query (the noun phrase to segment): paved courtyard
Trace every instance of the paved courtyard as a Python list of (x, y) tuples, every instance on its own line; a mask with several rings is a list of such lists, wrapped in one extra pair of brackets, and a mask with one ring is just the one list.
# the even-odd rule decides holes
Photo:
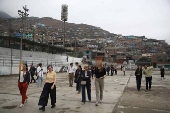
[[(104, 97), (103, 101), (99, 106), (95, 106), (95, 93), (94, 80), (92, 80), (92, 101), (88, 102), (84, 105), (81, 104), (81, 94), (77, 94), (75, 86), (75, 83), (73, 87), (68, 87), (68, 79), (66, 73), (57, 73), (57, 101), (55, 109), (51, 109), (50, 100), (47, 107), (45, 112), (50, 113), (113, 113), (111, 112), (118, 113), (169, 113), (170, 109), (170, 97), (169, 99), (170, 89), (170, 74), (166, 76), (166, 79), (161, 82), (160, 77), (158, 70), (153, 72), (153, 88), (151, 92), (145, 92), (145, 81), (144, 76), (142, 82), (142, 88), (139, 93), (136, 89), (136, 83), (134, 73), (134, 71), (127, 71), (125, 76), (123, 76), (123, 72), (118, 71), (118, 75), (110, 76), (105, 77)], [(19, 108), (20, 103), (21, 101), (21, 97), (18, 90), (17, 83), (17, 76), (12, 76), (8, 77), (0, 77), (0, 113), (40, 113), (43, 111), (39, 111), (38, 101), (43, 87), (37, 88), (35, 83), (29, 85), (27, 93), (29, 98), (28, 101), (23, 108)]]
[[(111, 113), (117, 102), (121, 96), (128, 81), (131, 73), (131, 71), (128, 71), (126, 76), (122, 76), (122, 72), (118, 72), (118, 75), (111, 76), (107, 76), (105, 79), (104, 97), (103, 101), (99, 106), (95, 106), (95, 92), (94, 81), (93, 79), (91, 84), (92, 92), (92, 101), (90, 102), (86, 102), (85, 106), (81, 104), (81, 94), (77, 94), (75, 86), (75, 83), (73, 87), (68, 87), (68, 81), (67, 74), (65, 73), (57, 73), (57, 90), (56, 95), (57, 93), (57, 99), (56, 108), (52, 109), (51, 110), (50, 99), (48, 105), (45, 112), (52, 113), (77, 113), (75, 112), (84, 113)], [(42, 88), (37, 88), (35, 82), (34, 84), (30, 84), (27, 92), (28, 96), (28, 103), (25, 103), (25, 105), (23, 108), (19, 108), (20, 103), (21, 101), (21, 97), (18, 90), (17, 83), (17, 78), (18, 77), (15, 76), (11, 77), (0, 77), (0, 113), (37, 113), (42, 112), (38, 110), (39, 106), (38, 107), (38, 102), (40, 94), (41, 94)]]

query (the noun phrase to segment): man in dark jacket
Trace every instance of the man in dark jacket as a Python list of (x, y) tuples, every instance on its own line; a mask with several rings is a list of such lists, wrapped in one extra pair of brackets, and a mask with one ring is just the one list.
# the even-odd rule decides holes
[(113, 76), (115, 70), (114, 69), (113, 65), (111, 65), (111, 76)]
[(107, 66), (106, 70), (107, 72), (108, 77), (109, 76), (110, 68), (110, 66)]
[(29, 71), (31, 75), (31, 82), (30, 82), (31, 84), (33, 79), (34, 83), (36, 83), (36, 80), (34, 78), (35, 72), (36, 70), (34, 66), (33, 65), (32, 63)]

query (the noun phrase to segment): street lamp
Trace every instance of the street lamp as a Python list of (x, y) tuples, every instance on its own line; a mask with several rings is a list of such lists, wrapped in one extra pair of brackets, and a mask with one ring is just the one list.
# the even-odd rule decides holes
[(67, 21), (68, 17), (67, 19), (68, 15), (68, 5), (64, 4), (62, 6), (61, 15), (61, 19), (64, 23), (64, 35), (63, 46), (65, 49), (65, 21)]
[(30, 10), (26, 8), (26, 4), (25, 7), (23, 6), (24, 11), (18, 10), (18, 13), (22, 20), (22, 26), (23, 30), (20, 43), (20, 58), (19, 71), (20, 73), (22, 62), (22, 39), (24, 36), (25, 30), (24, 21), (24, 19), (26, 23), (26, 18), (29, 14), (26, 13)]

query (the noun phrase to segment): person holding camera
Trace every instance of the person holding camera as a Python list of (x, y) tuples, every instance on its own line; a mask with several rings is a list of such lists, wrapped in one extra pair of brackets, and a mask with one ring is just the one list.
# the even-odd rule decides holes
[(38, 77), (37, 81), (37, 85), (38, 89), (40, 87), (42, 87), (43, 79), (43, 74), (42, 63), (39, 63), (39, 65), (37, 69), (37, 77)]
[(53, 71), (53, 68), (50, 64), (48, 67), (48, 71), (46, 75), (45, 82), (42, 93), (41, 94), (38, 105), (43, 106), (38, 109), (44, 111), (45, 111), (45, 106), (47, 106), (48, 102), (49, 95), (50, 93), (51, 103), (51, 108), (53, 108), (57, 105), (55, 105), (56, 101), (56, 76), (57, 76), (55, 71)]

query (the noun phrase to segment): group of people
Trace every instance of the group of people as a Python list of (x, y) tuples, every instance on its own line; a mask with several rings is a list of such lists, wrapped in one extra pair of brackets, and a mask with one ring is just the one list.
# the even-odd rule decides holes
[[(77, 83), (76, 84), (76, 91), (82, 95), (82, 104), (85, 104), (86, 102), (86, 89), (87, 91), (87, 96), (90, 103), (91, 99), (91, 79), (94, 79), (95, 77), (95, 82), (94, 82), (96, 94), (96, 101), (95, 105), (98, 106), (102, 101), (103, 97), (104, 83), (104, 79), (106, 76), (106, 68), (103, 67), (102, 62), (98, 61), (100, 62), (97, 62), (97, 66), (95, 68), (89, 69), (89, 67), (86, 63), (83, 67), (76, 62), (76, 67), (77, 68), (73, 67), (73, 63), (70, 63), (70, 65), (67, 72), (68, 72), (69, 82), (69, 87), (73, 87), (73, 82)], [(43, 90), (40, 96), (38, 104), (38, 105), (42, 106), (38, 109), (44, 111), (45, 111), (45, 106), (47, 106), (49, 96), (50, 94), (51, 102), (51, 108), (54, 108), (56, 103), (56, 79), (57, 75), (54, 70), (53, 72), (53, 68), (50, 64), (47, 68), (47, 73), (45, 74), (46, 76), (44, 80), (44, 85)], [(26, 94), (29, 83), (31, 83), (33, 79), (32, 76), (33, 74), (30, 72), (31, 68), (28, 72), (28, 66), (27, 64), (23, 64), (23, 67), (19, 74), (18, 85), (19, 90), (22, 97), (22, 99), (20, 107), (24, 107), (24, 103), (26, 103), (28, 98)], [(137, 90), (140, 91), (141, 87), (141, 83), (142, 75), (143, 73), (145, 75), (146, 85), (146, 91), (151, 90), (152, 78), (152, 70), (153, 66), (149, 66), (145, 65), (142, 70), (142, 66), (138, 66), (138, 67), (135, 72), (137, 86)], [(40, 87), (41, 86), (43, 81), (43, 75), (42, 64), (40, 63), (38, 69), (37, 67), (38, 81), (42, 81), (38, 83)], [(161, 77), (164, 77), (164, 69), (163, 67), (160, 69), (161, 73)], [(30, 82), (30, 75), (32, 79), (31, 82)]]
[(111, 76), (113, 76), (114, 72), (117, 76), (117, 66), (112, 66), (114, 65), (108, 66), (110, 65), (106, 66), (106, 71), (108, 76), (109, 76), (111, 71)]
[[(87, 91), (87, 96), (90, 103), (91, 101), (91, 79), (94, 79), (95, 77), (95, 81), (94, 84), (95, 82), (96, 97), (96, 101), (95, 105), (98, 106), (102, 101), (103, 97), (104, 83), (104, 79), (106, 76), (106, 69), (103, 67), (102, 62), (99, 61), (97, 64), (97, 65), (94, 69), (94, 67), (90, 69), (89, 68), (89, 67), (86, 63), (83, 67), (77, 63), (75, 64), (76, 66), (76, 68), (73, 68), (73, 63), (70, 64), (70, 68), (69, 66), (67, 73), (68, 71), (69, 81), (69, 87), (72, 87), (73, 85), (73, 80), (76, 84), (76, 91), (78, 91), (78, 95), (80, 92), (82, 95), (82, 105), (86, 103), (86, 89)], [(74, 81), (73, 79), (74, 77)]]
[[(145, 75), (146, 87), (146, 91), (145, 89), (146, 93), (149, 89), (149, 92), (151, 90), (152, 80), (152, 72), (153, 66), (150, 66), (144, 65), (142, 69), (142, 66), (138, 66), (138, 67), (135, 72), (136, 79), (137, 89), (139, 92), (141, 88), (141, 82), (143, 73)], [(164, 79), (165, 70), (163, 66), (160, 70), (161, 77), (161, 81), (163, 77)]]
[[(69, 87), (73, 87), (73, 80), (76, 84), (76, 90), (80, 93), (82, 94), (82, 104), (85, 104), (86, 100), (86, 88), (87, 90), (88, 97), (89, 103), (91, 100), (91, 78), (93, 79), (95, 78), (96, 98), (96, 104), (94, 105), (98, 106), (102, 101), (103, 97), (104, 83), (104, 79), (106, 76), (106, 69), (103, 67), (102, 62), (98, 62), (97, 66), (93, 72), (93, 73), (90, 71), (88, 66), (86, 63), (83, 67), (83, 70), (82, 67), (77, 62), (76, 65), (77, 68), (73, 68), (73, 63), (71, 63), (69, 68), (68, 69), (69, 83)], [(45, 73), (46, 76), (44, 80), (44, 85), (43, 90), (40, 96), (38, 104), (40, 106), (42, 106), (38, 109), (45, 112), (45, 106), (47, 106), (49, 96), (50, 94), (51, 102), (51, 108), (53, 108), (57, 105), (55, 105), (56, 101), (56, 78), (57, 74), (53, 71), (53, 68), (50, 64), (47, 68), (48, 70), (46, 74)], [(30, 70), (33, 70), (33, 68), (29, 70), (28, 69), (28, 65), (24, 63), (22, 69), (19, 74), (18, 85), (19, 90), (22, 97), (22, 101), (21, 102), (20, 107), (23, 107), (24, 105), (28, 100), (27, 101), (28, 98), (26, 94), (27, 90), (29, 84), (32, 83), (33, 77), (33, 72), (32, 74)], [(38, 75), (37, 84), (38, 86), (42, 86), (43, 78), (43, 73), (42, 64), (40, 63), (37, 69), (37, 77)]]
[[(44, 81), (44, 85), (42, 93), (41, 93), (38, 105), (40, 105), (42, 106), (38, 109), (44, 111), (45, 111), (45, 106), (47, 106), (49, 95), (50, 93), (51, 103), (51, 108), (53, 108), (55, 107), (56, 99), (56, 74), (53, 70), (53, 68), (50, 64), (47, 68), (48, 70), (46, 74), (45, 80)], [(23, 107), (26, 102), (27, 104), (27, 100), (28, 98), (26, 94), (29, 83), (33, 83), (32, 82), (33, 79), (35, 83), (36, 81), (34, 78), (34, 72), (32, 72), (34, 68), (33, 68), (32, 64), (29, 71), (28, 69), (28, 65), (27, 64), (23, 64), (22, 69), (19, 73), (18, 83), (18, 87), (21, 95), (22, 96), (22, 100), (20, 106), (21, 107)], [(43, 73), (42, 64), (40, 63), (37, 69), (37, 73), (38, 79), (37, 77), (37, 87), (38, 87), (42, 86), (43, 80)], [(30, 77), (31, 75), (31, 79), (30, 81)]]
[[(42, 63), (37, 64), (37, 67), (34, 66), (32, 63), (29, 70), (29, 72), (31, 76), (31, 80), (30, 81), (31, 84), (33, 82), (33, 83), (37, 83), (37, 87), (39, 88), (39, 87), (42, 87), (42, 84), (43, 84), (43, 68), (42, 68)], [(37, 78), (36, 79), (34, 78), (35, 74)], [(33, 81), (34, 81), (34, 82)]]

